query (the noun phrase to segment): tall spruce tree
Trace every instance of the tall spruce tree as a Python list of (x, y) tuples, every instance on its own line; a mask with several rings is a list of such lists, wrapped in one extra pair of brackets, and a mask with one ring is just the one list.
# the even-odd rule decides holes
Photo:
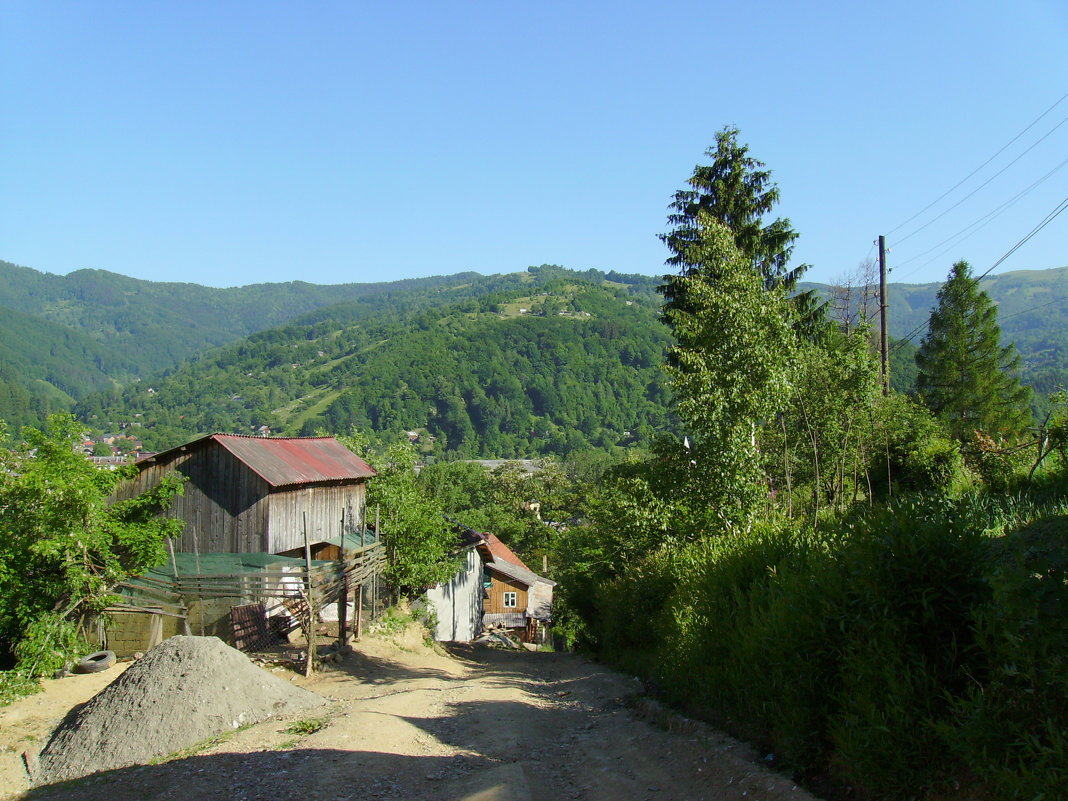
[(957, 438), (963, 440), (980, 431), (987, 434), (1009, 436), (1020, 433), (1031, 421), (1030, 406), (1031, 389), (1018, 381), (1020, 357), (1012, 345), (1001, 346), (996, 307), (987, 294), (980, 290), (967, 262), (959, 261), (953, 265), (946, 282), (938, 292), (936, 308), (932, 311), (928, 331), (915, 358), (918, 368), (917, 389), (925, 404), (938, 416), (945, 420)]
[[(696, 165), (685, 189), (677, 190), (669, 207), (668, 222), (672, 229), (660, 236), (671, 252), (666, 264), (678, 270), (678, 276), (668, 276), (660, 290), (666, 297), (665, 308), (669, 309), (686, 303), (686, 294), (675, 279), (703, 272), (709, 280), (716, 281), (715, 264), (709, 262), (704, 241), (711, 221), (719, 223), (730, 232), (738, 252), (760, 278), (766, 290), (781, 288), (790, 294), (809, 265), (788, 266), (798, 234), (787, 219), (781, 217), (765, 224), (764, 218), (779, 201), (779, 191), (764, 163), (750, 156), (748, 145), (738, 142), (738, 128), (728, 126), (716, 133), (716, 144), (705, 152), (711, 163)], [(795, 316), (804, 330), (815, 331), (823, 314), (814, 293), (805, 292), (793, 296)]]

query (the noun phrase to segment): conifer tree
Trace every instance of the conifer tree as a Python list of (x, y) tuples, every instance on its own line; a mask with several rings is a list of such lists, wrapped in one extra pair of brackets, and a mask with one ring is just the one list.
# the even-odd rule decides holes
[(918, 368), (917, 389), (925, 404), (938, 416), (945, 420), (956, 437), (962, 440), (979, 431), (987, 434), (1011, 436), (1020, 433), (1030, 422), (1030, 388), (1019, 383), (1020, 356), (1012, 345), (1001, 346), (996, 306), (984, 291), (980, 290), (967, 262), (959, 260), (952, 268), (946, 282), (938, 292), (936, 308), (932, 311), (928, 331), (916, 356)]
[[(703, 258), (707, 251), (703, 242), (711, 220), (730, 231), (736, 249), (768, 290), (781, 289), (790, 294), (809, 265), (788, 266), (798, 234), (785, 217), (765, 223), (764, 218), (779, 201), (779, 191), (764, 163), (750, 156), (748, 146), (738, 142), (739, 129), (728, 126), (716, 133), (716, 144), (705, 152), (711, 163), (696, 165), (686, 187), (675, 193), (668, 218), (671, 230), (660, 237), (672, 253), (665, 263), (677, 269), (683, 278), (702, 271), (709, 280), (716, 281), (715, 266)], [(822, 318), (822, 308), (813, 292), (802, 292), (793, 297), (794, 315), (807, 334), (817, 332)], [(677, 283), (669, 276), (660, 290), (666, 297), (665, 308), (671, 309), (687, 302)]]

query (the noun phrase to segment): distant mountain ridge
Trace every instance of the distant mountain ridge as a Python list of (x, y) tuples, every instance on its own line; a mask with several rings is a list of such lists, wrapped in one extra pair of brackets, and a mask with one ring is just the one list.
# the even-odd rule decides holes
[(220, 289), (190, 283), (156, 282), (132, 278), (102, 270), (84, 269), (61, 277), (0, 261), (0, 307), (17, 310), (78, 331), (110, 348), (122, 348), (139, 366), (138, 374), (147, 375), (163, 370), (202, 350), (235, 341), (263, 329), (282, 324), (306, 312), (344, 301), (463, 284), (477, 274), (471, 273), (388, 282), (317, 285), (300, 281), (258, 284)]
[(661, 366), (670, 336), (658, 320), (657, 279), (572, 272), (545, 266), (519, 274), (485, 277), (441, 295), (438, 303), (425, 305), (416, 294), (373, 309), (358, 301), (318, 310), (288, 324), (207, 353), (168, 374), (109, 393), (90, 396), (77, 405), (78, 414), (99, 428), (135, 426), (150, 449), (175, 444), (200, 431), (252, 432), (267, 427), (274, 433), (346, 432), (353, 427), (382, 438), (417, 437), (429, 451), (469, 456), (510, 457), (628, 446), (670, 426), (669, 392)]
[[(256, 424), (284, 433), (309, 432), (322, 425), (338, 431), (352, 425), (385, 431), (416, 428), (479, 455), (506, 456), (530, 446), (529, 436), (563, 449), (570, 425), (580, 432), (570, 443), (619, 442), (668, 421), (648, 404), (667, 402), (658, 362), (667, 343), (666, 329), (657, 322), (660, 278), (544, 265), (525, 272), (485, 276), (473, 273), (373, 284), (314, 285), (300, 282), (217, 289), (192, 284), (147, 282), (93, 269), (57, 277), (0, 261), (0, 416), (13, 424), (36, 421), (46, 412), (77, 405), (96, 424), (112, 423), (154, 428), (164, 443), (204, 430), (243, 430)], [(989, 275), (982, 285), (998, 304), (1005, 341), (1015, 341), (1024, 357), (1025, 378), (1042, 396), (1068, 381), (1068, 268)], [(890, 284), (890, 335), (918, 341), (940, 284)], [(600, 359), (639, 370), (640, 378), (596, 366)], [(802, 284), (830, 298), (829, 284)], [(623, 387), (614, 399), (602, 384), (614, 381)], [(907, 370), (907, 346), (895, 354)], [(567, 371), (582, 377), (568, 390)], [(479, 376), (479, 387), (455, 376)], [(508, 377), (521, 381), (522, 398)], [(634, 381), (645, 381), (643, 400)]]

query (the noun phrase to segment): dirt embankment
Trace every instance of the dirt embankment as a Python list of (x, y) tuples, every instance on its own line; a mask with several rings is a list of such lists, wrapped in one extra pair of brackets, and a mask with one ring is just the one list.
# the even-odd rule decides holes
[[(159, 764), (116, 769), (70, 784), (41, 787), (26, 794), (25, 799), (69, 799), (73, 801), (142, 801), (152, 799), (248, 801), (285, 798), (473, 801), (620, 801), (634, 799), (809, 801), (814, 798), (788, 779), (770, 771), (749, 748), (701, 725), (667, 717), (671, 727), (650, 723), (634, 700), (640, 687), (631, 679), (571, 655), (503, 651), (463, 646), (448, 653), (426, 647), (415, 632), (395, 641), (365, 637), (345, 659), (309, 680), (275, 673), (332, 701), (329, 705), (282, 720), (274, 719), (243, 729), (195, 753)], [(8, 787), (11, 773), (0, 773), (0, 786)], [(15, 708), (0, 713), (0, 727)], [(72, 679), (49, 683), (49, 691)], [(18, 703), (33, 705), (38, 695)]]

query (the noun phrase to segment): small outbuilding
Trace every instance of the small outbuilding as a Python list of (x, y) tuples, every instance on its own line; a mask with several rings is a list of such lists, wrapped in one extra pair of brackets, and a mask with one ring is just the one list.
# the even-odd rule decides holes
[(171, 513), (185, 521), (185, 529), (175, 544), (176, 551), (190, 553), (260, 553), (302, 556), (306, 531), (315, 559), (336, 559), (339, 537), (359, 538), (366, 522), (366, 482), (376, 471), (332, 437), (260, 437), (215, 433), (137, 461), (139, 475), (116, 490), (116, 500), (133, 497), (158, 485), (165, 475), (179, 475), (187, 478), (184, 494), (173, 499)]

